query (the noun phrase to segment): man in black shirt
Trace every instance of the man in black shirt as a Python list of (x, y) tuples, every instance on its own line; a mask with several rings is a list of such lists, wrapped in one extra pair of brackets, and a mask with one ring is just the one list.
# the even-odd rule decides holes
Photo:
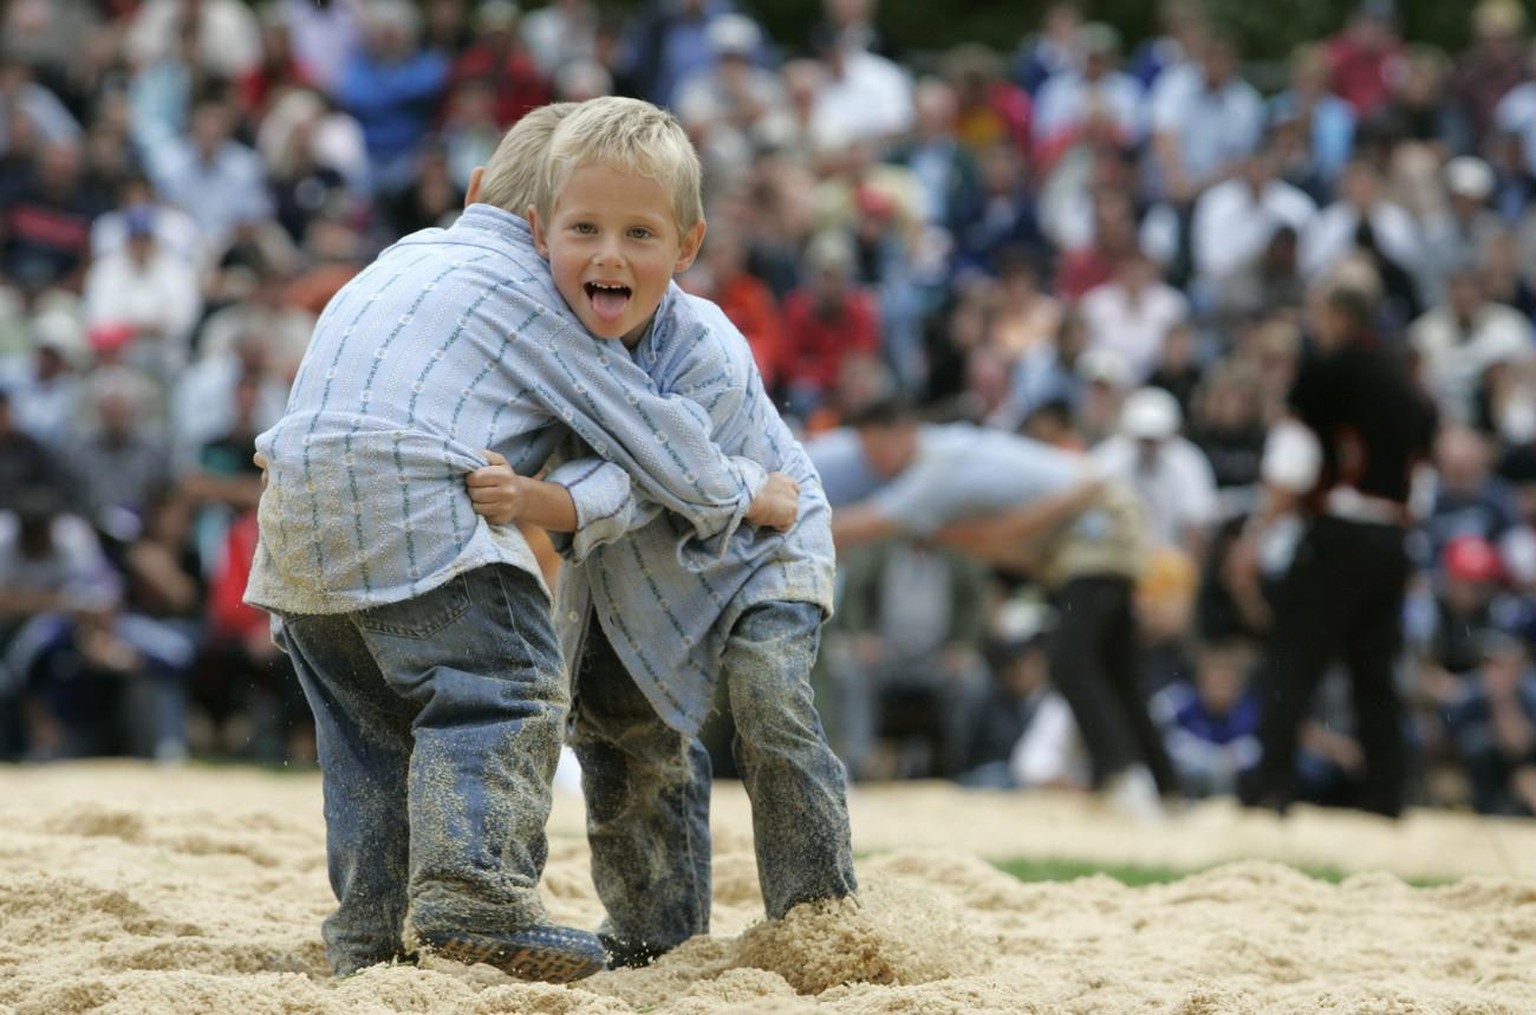
[(1341, 657), (1349, 669), (1357, 738), (1366, 760), (1357, 806), (1394, 817), (1402, 811), (1406, 773), (1401, 706), (1393, 681), (1393, 667), (1401, 646), (1400, 614), (1411, 569), (1404, 545), (1412, 469), (1430, 453), (1437, 421), (1431, 403), (1414, 385), (1402, 361), (1373, 336), (1374, 306), (1364, 294), (1344, 287), (1322, 292), (1314, 308), (1314, 351), (1303, 362), (1288, 398), (1293, 417), (1315, 436), (1321, 457), (1315, 483), (1292, 481), (1290, 494), (1276, 488), (1247, 535), (1247, 560), (1267, 524), (1299, 506), (1308, 524), (1273, 604), (1268, 663), (1259, 686), (1263, 708), (1260, 735), (1264, 758), (1240, 791), (1245, 805), (1284, 808), (1291, 800), (1298, 730), (1328, 665)]

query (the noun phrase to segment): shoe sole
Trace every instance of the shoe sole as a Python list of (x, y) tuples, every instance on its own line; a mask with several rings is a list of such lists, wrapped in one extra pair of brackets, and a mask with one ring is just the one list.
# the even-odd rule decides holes
[(578, 941), (561, 942), (555, 940), (521, 943), (481, 935), (463, 934), (433, 934), (421, 936), (421, 942), (439, 956), (466, 964), (484, 963), (520, 979), (554, 983), (566, 983), (584, 979), (604, 969), (606, 957), (599, 949), (596, 953)]

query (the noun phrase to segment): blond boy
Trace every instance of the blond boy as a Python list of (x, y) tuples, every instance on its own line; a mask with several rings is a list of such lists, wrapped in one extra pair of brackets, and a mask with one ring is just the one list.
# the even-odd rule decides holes
[(584, 103), (563, 120), (551, 139), (545, 189), (528, 213), (533, 236), (563, 298), (590, 333), (613, 342), (611, 356), (631, 358), (667, 392), (701, 407), (721, 450), (789, 474), (799, 483), (799, 517), (788, 531), (741, 529), (713, 555), (684, 544), (681, 519), (638, 496), (624, 470), (592, 459), (562, 464), (548, 478), (570, 494), (569, 512), (528, 513), (536, 483), (493, 467), (469, 478), (477, 511), (503, 522), (517, 518), (573, 532), (556, 610), (575, 677), (570, 741), (582, 764), (594, 879), (609, 916), (600, 933), (615, 965), (642, 964), (708, 928), (711, 892), (708, 814), (711, 766), (698, 734), (723, 680), (736, 724), (734, 753), (752, 804), (760, 882), (768, 915), (777, 919), (798, 904), (854, 894), (844, 767), (830, 751), (813, 704), (809, 676), (832, 600), (834, 561), (828, 508), (818, 475), (768, 399), (744, 338), (713, 304), (685, 296), (669, 280), (696, 256), (705, 233), (697, 155), (672, 116), (636, 99), (603, 98)]

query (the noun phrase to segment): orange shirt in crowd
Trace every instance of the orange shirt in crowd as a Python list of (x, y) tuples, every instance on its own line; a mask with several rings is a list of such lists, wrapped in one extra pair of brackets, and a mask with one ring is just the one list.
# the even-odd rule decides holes
[(744, 272), (736, 275), (719, 288), (713, 297), (728, 317), (746, 337), (765, 385), (771, 392), (784, 377), (787, 368), (783, 320), (771, 289), (759, 279)]

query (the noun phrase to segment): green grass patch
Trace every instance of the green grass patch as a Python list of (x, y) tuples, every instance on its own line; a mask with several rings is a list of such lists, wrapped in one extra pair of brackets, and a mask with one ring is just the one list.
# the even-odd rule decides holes
[[(1049, 859), (1014, 858), (993, 862), (998, 868), (1024, 882), (1058, 882), (1099, 875), (1106, 876), (1132, 887), (1172, 883), (1202, 872), (1205, 868), (1184, 869), (1160, 866), (1148, 866), (1125, 864), (1104, 864), (1066, 859)], [(1300, 872), (1314, 879), (1333, 884), (1341, 883), (1350, 874), (1337, 868), (1319, 867), (1296, 867)], [(1404, 878), (1406, 883), (1415, 887), (1431, 887), (1451, 883), (1450, 879)]]

